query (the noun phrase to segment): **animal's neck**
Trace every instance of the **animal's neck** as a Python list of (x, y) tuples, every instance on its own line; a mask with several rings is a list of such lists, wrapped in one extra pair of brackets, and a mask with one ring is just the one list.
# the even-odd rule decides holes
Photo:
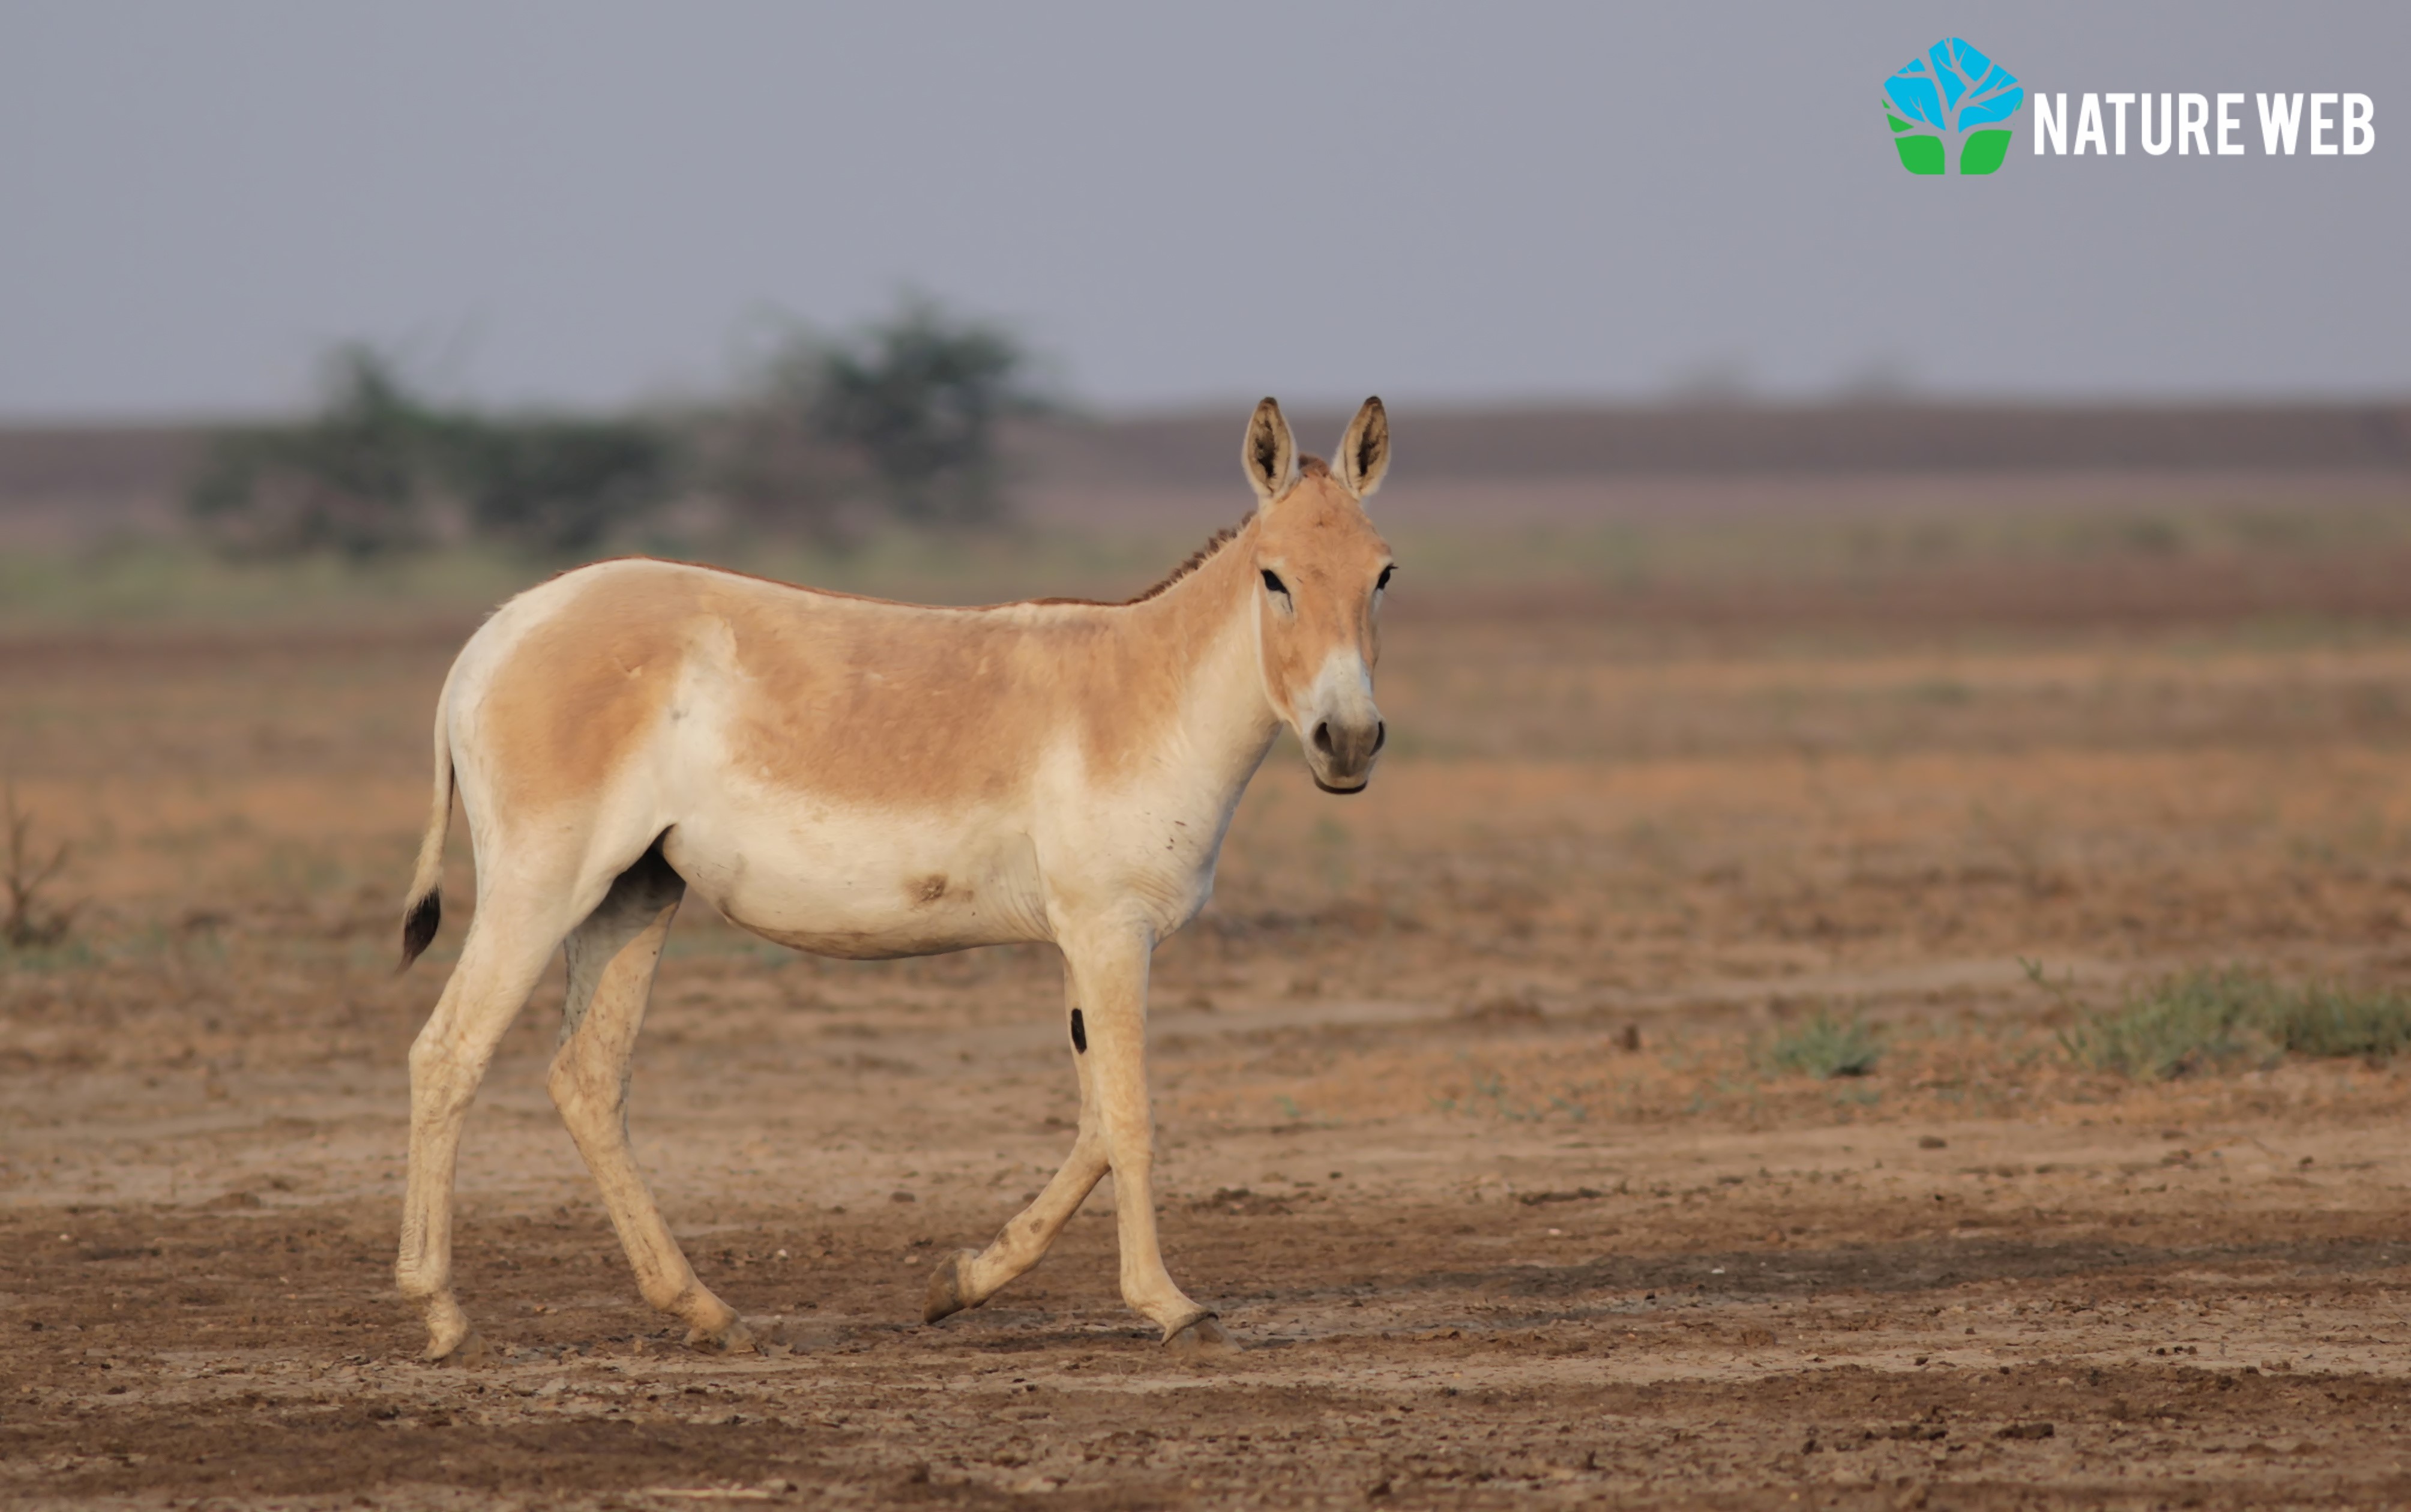
[(1265, 697), (1261, 668), (1255, 583), (1250, 570), (1252, 521), (1191, 571), (1153, 597), (1128, 607), (1123, 632), (1162, 662), (1177, 685), (1176, 728), (1166, 735), (1176, 745), (1177, 765), (1203, 767), (1198, 774), (1216, 784), (1221, 806), (1227, 814), (1263, 759), (1279, 727), (1279, 719)]

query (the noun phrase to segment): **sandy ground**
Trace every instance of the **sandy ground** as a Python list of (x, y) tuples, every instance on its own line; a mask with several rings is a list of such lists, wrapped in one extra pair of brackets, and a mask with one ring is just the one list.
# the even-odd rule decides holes
[[(2081, 1071), (2057, 1047), (2072, 1009), (2029, 984), (2016, 958), (2040, 958), (2087, 1002), (2189, 963), (2401, 983), (2411, 895), (2411, 643), (2391, 631), (2210, 615), (2139, 627), (2068, 619), (1987, 635), (1863, 635), (1863, 595), (1772, 632), (1714, 617), (1659, 635), (1569, 605), (1400, 611), (1382, 683), (1399, 743), (1366, 799), (1323, 800), (1279, 753), (1235, 826), (1216, 904), (1159, 959), (1154, 1036), (1168, 1258), (1247, 1347), (1218, 1362), (1170, 1359), (1115, 1296), (1109, 1182), (1041, 1268), (985, 1308), (928, 1329), (915, 1320), (929, 1261), (991, 1232), (1061, 1158), (1074, 1105), (1050, 954), (1031, 948), (874, 966), (796, 959), (699, 917), (681, 920), (638, 1059), (638, 1151), (698, 1269), (769, 1341), (754, 1357), (691, 1355), (641, 1303), (540, 1080), (560, 996), (550, 982), (512, 1034), (472, 1123), (462, 1174), (461, 1293), (498, 1357), (483, 1368), (429, 1367), (389, 1279), (405, 1107), (402, 1054), (460, 939), (392, 979), (393, 909), (424, 800), (424, 720), (459, 625), (402, 634), (27, 638), (0, 645), (0, 707), (21, 802), (47, 834), (72, 838), (76, 935), (0, 967), (0, 1504), (39, 1506), (650, 1506), (747, 1501), (867, 1505), (2355, 1505), (2411, 1500), (2408, 1069), (2300, 1059), (2145, 1087)], [(1768, 1069), (1766, 1044), (1817, 1010), (1863, 1014), (1886, 1038), (1875, 1074), (1829, 1083)]]

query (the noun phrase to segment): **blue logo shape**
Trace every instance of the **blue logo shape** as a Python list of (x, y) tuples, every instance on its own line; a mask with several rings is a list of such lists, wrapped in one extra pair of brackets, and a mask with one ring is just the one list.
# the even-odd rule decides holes
[(1883, 106), (1903, 167), (1915, 175), (1990, 174), (2001, 167), (2011, 140), (2010, 119), (2024, 102), (2025, 93), (2018, 79), (1965, 40), (1952, 37), (1939, 41), (1888, 80)]

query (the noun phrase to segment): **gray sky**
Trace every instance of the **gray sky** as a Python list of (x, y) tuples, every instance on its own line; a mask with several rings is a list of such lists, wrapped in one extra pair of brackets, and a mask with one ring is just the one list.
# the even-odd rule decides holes
[[(396, 345), (445, 386), (498, 401), (593, 404), (709, 389), (781, 313), (838, 325), (881, 311), (906, 284), (1016, 325), (1089, 404), (1118, 411), (1279, 394), (1301, 402), (1643, 398), (1720, 373), (1773, 397), (1810, 397), (1884, 371), (1936, 393), (2038, 397), (2411, 393), (2411, 7), (2399, 4), (1986, 4), (1081, 6), (526, 3), (8, 3), (0, 8), (0, 417), (229, 413), (298, 403), (327, 344), (353, 336)], [(2007, 166), (1994, 178), (1911, 178), (1892, 154), (1877, 104), (1884, 79), (1937, 37), (1965, 35), (2035, 90), (2360, 90), (2376, 98), (2377, 150), (2363, 158), (2262, 158), (2248, 100), (2245, 158), (2033, 158), (2029, 106)]]

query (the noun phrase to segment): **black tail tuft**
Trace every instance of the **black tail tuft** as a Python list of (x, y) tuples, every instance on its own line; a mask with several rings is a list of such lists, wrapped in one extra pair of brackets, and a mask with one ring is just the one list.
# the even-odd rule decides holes
[(432, 941), (439, 930), (442, 914), (440, 890), (431, 890), (409, 908), (402, 924), (401, 958), (396, 974), (405, 971)]

